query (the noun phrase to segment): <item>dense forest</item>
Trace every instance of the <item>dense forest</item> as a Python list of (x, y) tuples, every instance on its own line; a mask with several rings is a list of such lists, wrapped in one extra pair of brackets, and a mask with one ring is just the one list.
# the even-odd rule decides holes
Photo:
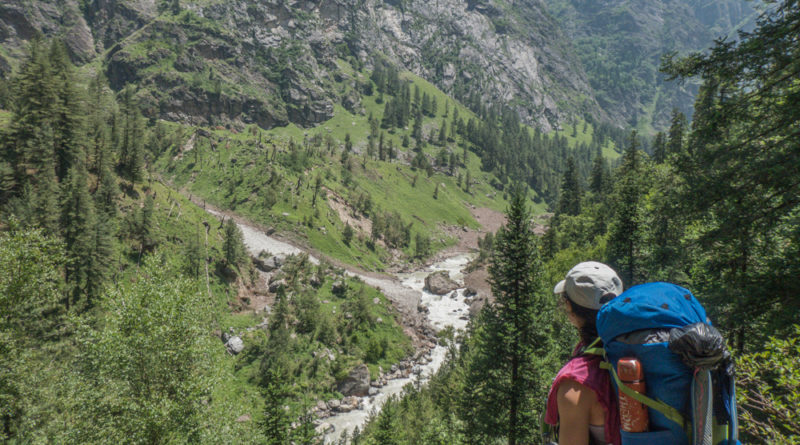
[[(0, 79), (0, 439), (10, 443), (217, 443), (312, 444), (324, 441), (315, 406), (344, 396), (342, 384), (359, 368), (372, 383), (420, 352), (419, 331), (449, 348), (444, 362), (428, 384), (408, 385), (357, 431), (339, 438), (341, 444), (539, 444), (538, 422), (550, 382), (577, 339), (551, 289), (576, 262), (598, 259), (614, 266), (627, 286), (664, 280), (690, 288), (702, 301), (736, 358), (741, 428), (747, 443), (796, 443), (800, 437), (800, 360), (800, 125), (800, 2), (785, 0), (760, 17), (754, 30), (715, 44), (708, 52), (664, 55), (660, 70), (669, 81), (701, 84), (691, 119), (674, 108), (669, 127), (651, 137), (588, 116), (572, 117), (549, 133), (525, 124), (514, 107), (462, 91), (457, 100), (377, 53), (368, 68), (346, 44), (336, 49), (338, 74), (327, 85), (353, 102), (316, 127), (250, 125), (200, 126), (160, 119), (148, 106), (152, 91), (134, 84), (110, 85), (107, 67), (76, 67), (64, 40), (33, 38), (14, 73)], [(406, 271), (425, 266), (458, 240), (451, 234), (480, 227), (469, 208), (505, 209), (505, 225), (496, 233), (485, 233), (470, 269), (486, 268), (493, 299), (470, 320), (466, 332), (441, 331), (438, 336), (397, 308), (386, 291), (366, 284), (352, 270)], [(249, 252), (237, 218), (246, 217), (271, 231), (287, 233), (316, 256)], [(277, 61), (271, 72), (287, 102), (293, 92)], [(161, 8), (162, 17), (190, 16), (176, 0)], [(294, 52), (264, 55), (286, 65)], [(546, 230), (534, 234), (531, 222), (549, 221)]]

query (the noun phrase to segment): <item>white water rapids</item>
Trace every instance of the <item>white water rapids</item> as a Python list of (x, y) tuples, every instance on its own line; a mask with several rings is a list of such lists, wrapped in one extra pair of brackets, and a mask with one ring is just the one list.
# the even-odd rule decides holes
[[(473, 254), (458, 254), (416, 272), (397, 274), (397, 280), (349, 271), (349, 274), (360, 278), (369, 285), (381, 289), (397, 306), (416, 311), (418, 303), (428, 309), (426, 316), (431, 324), (437, 331), (451, 325), (456, 331), (465, 329), (469, 313), (469, 307), (465, 300), (464, 289), (458, 289), (452, 299), (449, 295), (441, 296), (435, 295), (423, 290), (425, 279), (431, 272), (446, 270), (452, 279), (458, 283), (463, 283), (463, 269), (472, 258)], [(389, 396), (401, 393), (404, 386), (413, 383), (418, 379), (423, 384), (439, 369), (445, 358), (447, 350), (445, 346), (438, 345), (430, 352), (431, 361), (420, 365), (418, 369), (407, 378), (389, 380), (386, 385), (380, 388), (375, 396), (362, 398), (359, 408), (345, 413), (339, 413), (321, 420), (334, 427), (334, 431), (325, 436), (325, 444), (336, 443), (345, 430), (350, 435), (356, 427), (362, 428), (372, 412), (377, 412)], [(303, 250), (285, 242), (269, 236), (259, 229), (237, 221), (242, 231), (245, 245), (252, 255), (258, 255), (262, 250), (273, 254), (301, 254)], [(319, 259), (309, 255), (309, 260), (315, 264), (319, 264)], [(207, 211), (221, 218), (221, 213), (211, 210)]]

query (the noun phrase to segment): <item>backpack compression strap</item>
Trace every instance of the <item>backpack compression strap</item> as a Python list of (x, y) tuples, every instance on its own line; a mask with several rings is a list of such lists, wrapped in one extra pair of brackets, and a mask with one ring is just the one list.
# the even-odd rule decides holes
[(655, 400), (628, 387), (620, 380), (613, 366), (608, 361), (604, 361), (600, 364), (600, 368), (608, 370), (614, 379), (619, 390), (635, 400), (663, 414), (665, 417), (679, 425), (685, 430), (687, 425), (683, 416), (678, 410), (667, 404), (659, 400)]
[(613, 366), (606, 359), (605, 349), (598, 346), (601, 340), (599, 336), (581, 352), (585, 354), (598, 355), (604, 359), (600, 364), (600, 368), (609, 371), (615, 382), (619, 390), (635, 400), (659, 412), (672, 421), (681, 426), (681, 427), (686, 432), (687, 424), (682, 414), (676, 409), (662, 401), (653, 399), (630, 388), (621, 382)]

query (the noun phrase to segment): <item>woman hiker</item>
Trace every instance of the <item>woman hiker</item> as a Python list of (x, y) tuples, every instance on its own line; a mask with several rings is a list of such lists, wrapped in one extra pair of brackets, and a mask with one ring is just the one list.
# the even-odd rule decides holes
[(583, 262), (572, 268), (564, 279), (555, 286), (554, 293), (561, 297), (569, 322), (578, 329), (580, 340), (573, 352), (571, 359), (564, 365), (555, 378), (548, 396), (544, 421), (550, 425), (558, 425), (558, 445), (620, 445), (621, 441), (617, 399), (612, 386), (609, 373), (599, 367), (602, 356), (582, 353), (588, 347), (603, 347), (600, 343), (593, 343), (598, 337), (596, 326), (597, 314), (602, 305), (623, 292), (623, 284), (615, 271), (605, 264), (594, 262)]

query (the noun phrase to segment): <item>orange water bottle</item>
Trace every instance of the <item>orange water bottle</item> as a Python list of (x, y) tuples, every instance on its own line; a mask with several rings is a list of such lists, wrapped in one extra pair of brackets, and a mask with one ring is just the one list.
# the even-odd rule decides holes
[[(644, 432), (648, 430), (649, 420), (647, 406), (619, 391), (619, 408), (621, 427), (625, 432)], [(640, 361), (635, 358), (626, 357), (619, 360), (617, 366), (617, 373), (620, 380), (624, 385), (644, 395), (646, 390), (643, 369)]]

